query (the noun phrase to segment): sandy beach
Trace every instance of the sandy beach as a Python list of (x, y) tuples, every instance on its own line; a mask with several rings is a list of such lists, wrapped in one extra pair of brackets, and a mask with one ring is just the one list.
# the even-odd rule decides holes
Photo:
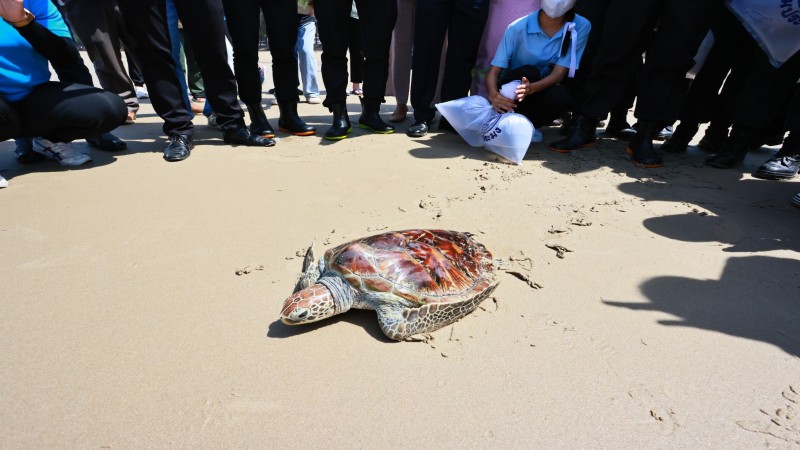
[[(323, 105), (299, 104), (300, 114), (319, 131), (316, 137), (293, 137), (281, 132), (273, 148), (228, 147), (201, 115), (196, 118), (195, 149), (187, 161), (167, 164), (160, 156), (165, 144), (160, 120), (145, 101), (136, 124), (115, 130), (129, 150), (108, 154), (76, 141), (94, 160), (78, 168), (63, 168), (53, 161), (27, 166), (15, 162), (12, 141), (0, 142), (0, 172), (11, 185), (1, 190), (0, 341), (4, 360), (0, 368), (0, 448), (608, 448), (699, 448), (720, 449), (799, 448), (800, 432), (800, 210), (789, 203), (800, 183), (757, 180), (749, 174), (778, 148), (765, 147), (749, 155), (743, 167), (724, 171), (704, 166), (705, 153), (693, 147), (686, 155), (666, 155), (663, 169), (645, 170), (631, 164), (620, 142), (602, 138), (594, 148), (563, 155), (534, 143), (521, 166), (497, 163), (489, 152), (467, 146), (456, 134), (434, 132), (418, 140), (405, 136), (411, 117), (392, 135), (375, 135), (355, 127), (351, 137), (333, 144), (320, 138), (331, 118)], [(291, 327), (278, 321), (281, 305), (296, 283), (306, 248), (314, 241), (317, 253), (356, 238), (409, 227), (470, 231), (504, 264), (498, 289), (474, 313), (415, 342), (392, 342), (382, 334), (373, 311), (351, 311), (314, 325)], [(279, 109), (264, 95), (268, 119), (276, 126)], [(353, 122), (361, 109), (352, 95), (347, 102)], [(381, 111), (385, 119), (395, 106), (390, 96)], [(556, 139), (557, 129), (544, 129), (545, 143)]]

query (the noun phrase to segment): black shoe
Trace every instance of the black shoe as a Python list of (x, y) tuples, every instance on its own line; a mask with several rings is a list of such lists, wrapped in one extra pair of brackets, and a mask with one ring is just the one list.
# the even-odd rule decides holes
[(626, 150), (631, 156), (631, 160), (635, 165), (647, 168), (656, 168), (663, 166), (663, 160), (660, 155), (656, 152), (653, 145), (653, 141), (661, 128), (657, 122), (651, 121), (640, 121), (637, 125), (636, 134), (629, 144)]
[(292, 102), (290, 103), (284, 102), (278, 105), (280, 110), (279, 127), (279, 131), (287, 132), (297, 136), (310, 136), (316, 134), (316, 129), (313, 127), (306, 124), (299, 116), (297, 110), (297, 102)]
[(224, 143), (231, 145), (257, 146), (264, 147), (270, 147), (275, 145), (275, 141), (270, 138), (265, 138), (253, 133), (246, 127), (243, 126), (235, 130), (224, 133), (223, 139)]
[(636, 134), (636, 130), (632, 127), (625, 121), (618, 122), (612, 119), (608, 123), (605, 129), (605, 134), (614, 138), (618, 140), (626, 141), (630, 141)]
[(406, 133), (408, 137), (417, 137), (415, 138), (426, 136), (429, 130), (429, 124), (424, 121), (415, 121), (409, 128)]
[(333, 114), (333, 121), (332, 125), (325, 133), (323, 137), (327, 140), (340, 140), (345, 139), (352, 130), (351, 125), (345, 104), (335, 104), (330, 107), (330, 109)]
[(754, 148), (755, 143), (758, 139), (756, 130), (742, 127), (734, 126), (729, 137), (725, 141), (718, 153), (713, 154), (705, 160), (705, 164), (716, 168), (727, 169), (735, 167), (743, 162), (748, 151)]
[(39, 162), (47, 158), (45, 155), (33, 151), (32, 146), (32, 138), (21, 138), (16, 140), (16, 148), (14, 152), (14, 155), (18, 162), (25, 164)]
[(121, 140), (111, 133), (105, 133), (100, 136), (95, 138), (85, 138), (86, 142), (91, 146), (104, 151), (118, 151), (125, 150), (127, 147), (126, 143)]
[(445, 117), (441, 117), (439, 120), (438, 129), (441, 131), (446, 131), (457, 134), (457, 132), (456, 131)]
[(184, 160), (189, 157), (193, 144), (191, 136), (187, 135), (180, 135), (176, 134), (169, 136), (169, 144), (164, 151), (164, 159), (171, 162)]
[(268, 121), (261, 105), (260, 103), (246, 104), (246, 105), (251, 121), (250, 129), (251, 133), (258, 135), (265, 138), (272, 138), (276, 135)]
[(671, 137), (661, 146), (661, 150), (668, 153), (686, 153), (689, 144), (697, 132), (699, 127), (697, 123), (681, 122), (677, 127)]
[(362, 96), (361, 100), (362, 108), (362, 113), (359, 119), (359, 127), (380, 134), (389, 134), (395, 132), (395, 128), (382, 120), (379, 114), (379, 105), (366, 104)]
[(795, 177), (800, 171), (800, 155), (790, 156), (780, 156), (776, 155), (769, 159), (758, 168), (752, 175), (753, 177), (772, 180), (781, 179), (790, 179)]
[(596, 139), (595, 133), (597, 120), (581, 114), (574, 115), (574, 127), (569, 135), (565, 139), (551, 143), (548, 147), (550, 150), (562, 153), (567, 153), (581, 148), (594, 146)]
[(669, 138), (674, 134), (674, 130), (672, 125), (667, 125), (658, 131), (654, 137), (654, 139), (659, 141), (663, 141)]

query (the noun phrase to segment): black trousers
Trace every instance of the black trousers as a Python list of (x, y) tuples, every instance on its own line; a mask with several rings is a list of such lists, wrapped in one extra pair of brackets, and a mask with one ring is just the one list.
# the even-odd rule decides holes
[[(355, 0), (360, 19), (364, 57), (363, 104), (376, 108), (385, 101), (384, 96), (388, 75), (389, 53), (393, 29), (397, 15), (397, 0)], [(329, 107), (335, 104), (342, 104), (346, 102), (348, 78), (347, 63), (348, 35), (347, 30), (353, 0), (316, 0), (314, 4), (320, 38), (323, 45), (321, 73), (327, 92), (323, 105)]]
[(260, 104), (262, 97), (262, 89), (258, 71), (258, 49), (260, 21), (260, 13), (264, 15), (272, 62), (272, 72), (275, 89), (275, 96), (279, 103), (298, 103), (297, 88), (299, 84), (297, 60), (295, 56), (295, 47), (298, 35), (299, 19), (297, 12), (297, 2), (293, 0), (223, 0), (227, 23), (233, 46), (235, 74), (241, 100), (246, 104)]
[[(775, 120), (782, 122), (791, 101), (797, 90), (797, 81), (800, 76), (800, 52), (794, 55), (779, 68), (772, 67), (764, 51), (756, 50), (753, 59), (753, 63), (746, 77), (742, 91), (735, 104), (733, 115), (733, 127), (743, 127), (755, 129), (760, 131), (765, 129)], [(793, 123), (798, 119), (788, 118), (786, 124)]]
[(613, 0), (608, 9), (599, 51), (594, 61), (594, 68), (587, 83), (587, 94), (580, 109), (582, 113), (595, 118), (602, 118), (616, 105), (634, 76), (630, 68), (641, 55), (641, 43), (651, 32), (657, 21), (658, 28), (646, 50), (647, 56), (638, 82), (638, 96), (635, 114), (641, 120), (673, 123), (677, 118), (686, 92), (685, 72), (693, 66), (693, 57), (708, 29), (721, 0)]
[(435, 109), (432, 104), (435, 96), (440, 66), (442, 48), (446, 33), (448, 38), (447, 52), (445, 57), (444, 80), (440, 93), (442, 102), (464, 97), (468, 94), (472, 79), (471, 72), (475, 64), (478, 49), (488, 15), (490, 0), (420, 0), (416, 5), (410, 98), (414, 112), (415, 120), (429, 122), (435, 118)]
[[(569, 110), (573, 104), (572, 98), (566, 89), (561, 84), (557, 84), (528, 96), (516, 106), (515, 112), (526, 116), (536, 128), (552, 124), (553, 120), (559, 117)], [(499, 86), (514, 80), (520, 80), (523, 76), (533, 83), (541, 79), (540, 71), (535, 66), (523, 66), (504, 73), (499, 80)]]
[(47, 82), (36, 87), (33, 91), (20, 101), (10, 102), (0, 99), (0, 141), (15, 138), (43, 137), (54, 142), (69, 142), (76, 139), (95, 137), (110, 131), (124, 123), (128, 112), (124, 101), (118, 95), (90, 86), (75, 83)]
[[(164, 132), (168, 134), (192, 134), (193, 128), (191, 121), (193, 116), (186, 108), (172, 58), (170, 41), (166, 21), (165, 0), (118, 0), (127, 28), (133, 39), (134, 50), (141, 63), (141, 67), (154, 109), (165, 122)], [(225, 43), (226, 27), (223, 19), (224, 13), (221, 0), (174, 0), (186, 34), (193, 47), (197, 49), (196, 58), (203, 75), (208, 100), (216, 114), (219, 126), (225, 132), (244, 127), (243, 112), (239, 105), (235, 78), (227, 62), (227, 51)]]
[[(720, 6), (711, 30), (714, 36), (714, 43), (706, 58), (705, 63), (692, 82), (681, 110), (679, 118), (682, 122), (705, 123), (712, 120), (721, 121), (730, 127), (733, 106), (744, 84), (744, 75), (752, 64), (753, 51), (757, 50), (755, 42), (736, 17), (725, 6)], [(721, 95), (719, 90), (725, 83)]]
[(360, 19), (350, 17), (349, 22), (349, 40), (348, 47), (350, 58), (350, 81), (354, 83), (359, 83), (363, 82), (363, 58), (364, 60), (362, 38), (360, 24)]

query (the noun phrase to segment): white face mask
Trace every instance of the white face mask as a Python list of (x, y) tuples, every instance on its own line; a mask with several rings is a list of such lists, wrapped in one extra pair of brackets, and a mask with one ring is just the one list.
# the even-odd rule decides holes
[(577, 0), (541, 0), (541, 8), (549, 17), (554, 18), (558, 18), (563, 16), (571, 9), (572, 9), (576, 1)]

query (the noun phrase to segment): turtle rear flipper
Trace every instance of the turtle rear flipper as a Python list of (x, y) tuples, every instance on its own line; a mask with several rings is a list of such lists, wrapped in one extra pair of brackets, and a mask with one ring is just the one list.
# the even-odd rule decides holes
[(319, 266), (315, 262), (314, 251), (313, 253), (314, 242), (312, 242), (311, 246), (308, 248), (304, 257), (303, 265), (302, 269), (303, 273), (298, 280), (298, 281), (293, 292), (295, 293), (303, 289), (310, 287), (320, 276)]
[(390, 338), (394, 340), (403, 340), (413, 335), (431, 332), (455, 322), (476, 309), (480, 303), (491, 295), (499, 283), (495, 282), (487, 288), (476, 295), (460, 302), (444, 303), (430, 303), (417, 308), (397, 307), (397, 303), (387, 303), (376, 308), (382, 331)]

